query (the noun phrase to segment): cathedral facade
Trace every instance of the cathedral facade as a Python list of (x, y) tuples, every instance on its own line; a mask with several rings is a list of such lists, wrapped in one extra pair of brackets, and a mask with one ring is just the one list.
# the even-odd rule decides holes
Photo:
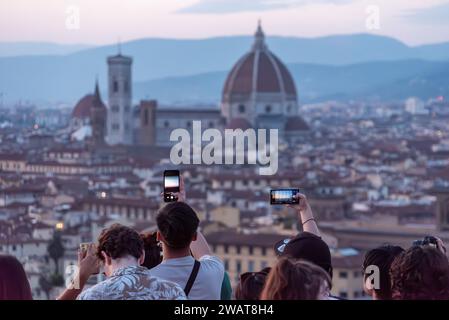
[[(106, 123), (105, 129), (91, 130), (97, 132), (104, 132), (106, 142), (110, 145), (150, 145), (169, 146), (173, 144), (170, 140), (170, 134), (174, 129), (183, 128), (191, 132), (193, 120), (202, 120), (202, 129), (215, 128), (220, 130), (227, 129), (277, 129), (279, 133), (279, 139), (290, 144), (299, 143), (305, 139), (310, 131), (307, 124), (300, 115), (297, 92), (293, 78), (285, 65), (269, 50), (265, 41), (265, 35), (259, 22), (255, 35), (254, 41), (249, 51), (240, 58), (232, 68), (227, 77), (223, 87), (221, 104), (219, 108), (201, 108), (159, 107), (156, 100), (142, 101), (137, 105), (132, 106), (132, 58), (125, 56), (120, 53), (107, 59), (108, 67), (108, 97)], [(98, 118), (91, 125), (102, 125)]]

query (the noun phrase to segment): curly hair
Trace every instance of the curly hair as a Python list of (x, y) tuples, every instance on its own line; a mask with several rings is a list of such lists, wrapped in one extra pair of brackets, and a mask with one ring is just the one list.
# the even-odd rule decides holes
[(144, 248), (144, 244), (138, 232), (131, 228), (118, 224), (114, 224), (108, 228), (103, 230), (98, 239), (97, 255), (99, 259), (104, 260), (104, 258), (101, 253), (103, 251), (113, 259), (116, 259), (124, 257), (128, 255), (135, 257), (137, 259), (141, 256)]
[(332, 284), (329, 274), (322, 268), (309, 262), (302, 260), (297, 260), (283, 256), (277, 263), (275, 267), (271, 270), (261, 295), (261, 300), (317, 300), (323, 284), (326, 284), (330, 290)]
[(414, 246), (409, 249), (398, 256), (393, 263), (390, 270), (392, 297), (397, 300), (442, 300), (449, 299), (449, 262), (447, 258), (443, 253), (436, 249), (431, 247)]
[(156, 236), (156, 232), (152, 232), (152, 233), (141, 234), (141, 237), (144, 243), (145, 257), (144, 261), (142, 265), (149, 269), (150, 269), (158, 265), (162, 262), (162, 256), (161, 254), (162, 250), (158, 243)]

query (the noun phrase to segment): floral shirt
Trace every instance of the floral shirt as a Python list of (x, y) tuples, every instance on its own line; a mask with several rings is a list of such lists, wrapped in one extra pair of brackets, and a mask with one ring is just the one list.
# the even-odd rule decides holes
[(182, 288), (178, 285), (172, 282), (168, 281), (152, 276), (147, 268), (140, 266), (129, 266), (117, 270), (107, 279), (84, 291), (78, 296), (77, 300), (186, 300), (185, 294)]

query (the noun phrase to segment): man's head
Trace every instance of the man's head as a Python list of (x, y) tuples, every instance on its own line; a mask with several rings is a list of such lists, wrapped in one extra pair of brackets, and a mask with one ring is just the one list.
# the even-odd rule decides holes
[[(384, 245), (367, 252), (363, 263), (364, 279), (364, 288), (367, 293), (375, 299), (384, 300), (391, 300), (390, 269), (391, 265), (396, 257), (404, 251), (404, 249), (398, 246)], [(379, 287), (375, 288), (372, 284), (372, 276), (379, 276)], [(379, 269), (378, 275), (370, 273), (370, 269), (374, 267)]]
[(399, 255), (392, 264), (390, 270), (392, 297), (398, 300), (445, 300), (449, 299), (449, 263), (447, 257), (437, 249), (429, 246), (414, 246)]
[(319, 237), (311, 233), (307, 232), (301, 232), (295, 237), (290, 240), (285, 246), (281, 254), (283, 256), (288, 256), (296, 259), (300, 259), (308, 261), (313, 263), (319, 266), (325, 270), (330, 276), (332, 279), (332, 266), (331, 255), (330, 250), (327, 244)]
[(189, 248), (191, 242), (196, 240), (197, 230), (199, 224), (199, 220), (195, 212), (190, 206), (183, 202), (172, 202), (163, 207), (159, 212), (156, 219), (158, 228), (157, 239), (163, 243), (165, 247), (171, 250), (180, 250)]
[(115, 224), (110, 227), (103, 230), (98, 239), (97, 257), (104, 263), (105, 272), (107, 276), (111, 275), (117, 265), (124, 266), (127, 264), (131, 265), (135, 264), (139, 265), (143, 263), (145, 257), (143, 241), (138, 233), (131, 228), (119, 224)]

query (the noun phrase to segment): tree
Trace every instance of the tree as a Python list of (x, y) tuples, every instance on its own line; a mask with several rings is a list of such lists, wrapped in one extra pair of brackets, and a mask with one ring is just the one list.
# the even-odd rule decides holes
[(47, 247), (47, 251), (51, 259), (54, 261), (55, 265), (55, 274), (59, 274), (58, 266), (58, 262), (64, 255), (65, 249), (62, 242), (61, 236), (59, 232), (54, 232), (52, 240), (50, 242)]

